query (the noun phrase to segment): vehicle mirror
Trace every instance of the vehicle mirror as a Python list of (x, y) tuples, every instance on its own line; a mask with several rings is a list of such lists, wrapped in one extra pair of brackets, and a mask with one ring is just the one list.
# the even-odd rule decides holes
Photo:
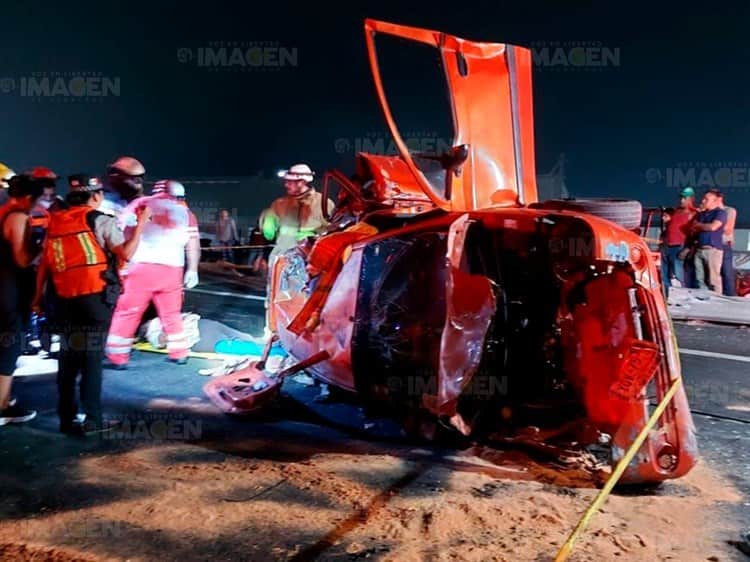
[(454, 171), (461, 166), (462, 166), (469, 156), (469, 144), (461, 144), (463, 145), (454, 146), (450, 151), (443, 154), (441, 160), (443, 167), (447, 170)]

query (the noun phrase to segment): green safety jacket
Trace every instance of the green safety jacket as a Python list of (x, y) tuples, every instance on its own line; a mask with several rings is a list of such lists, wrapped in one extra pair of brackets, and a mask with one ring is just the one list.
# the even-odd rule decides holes
[[(278, 198), (261, 214), (260, 225), (264, 236), (267, 240), (276, 242), (274, 250), (275, 254), (283, 252), (294, 246), (299, 241), (323, 232), (328, 224), (322, 213), (322, 195), (312, 188), (306, 195), (301, 198), (286, 196)], [(333, 204), (329, 199), (329, 209), (333, 210)]]

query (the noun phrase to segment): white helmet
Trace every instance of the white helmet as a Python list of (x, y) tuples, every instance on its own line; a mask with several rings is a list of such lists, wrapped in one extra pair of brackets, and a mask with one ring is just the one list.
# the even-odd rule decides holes
[(313, 181), (314, 173), (308, 165), (303, 163), (296, 164), (287, 170), (280, 171), (278, 175), (285, 180), (302, 180), (309, 183)]
[(177, 198), (185, 198), (185, 189), (183, 184), (174, 180), (160, 180), (153, 185), (152, 194), (162, 193), (166, 192), (171, 196)]

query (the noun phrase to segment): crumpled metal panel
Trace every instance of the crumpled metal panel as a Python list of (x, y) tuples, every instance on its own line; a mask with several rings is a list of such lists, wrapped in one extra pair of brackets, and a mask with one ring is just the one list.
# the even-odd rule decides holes
[(232, 414), (249, 414), (266, 408), (277, 399), (282, 380), (273, 379), (261, 369), (257, 367), (258, 363), (254, 362), (239, 371), (219, 377), (213, 378), (204, 385), (203, 390), (212, 402), (225, 413)]
[[(572, 312), (573, 320), (563, 331), (567, 375), (579, 392), (590, 422), (612, 436), (612, 465), (616, 464), (644, 426), (649, 417), (649, 400), (659, 401), (680, 373), (668, 319), (660, 316), (664, 305), (656, 301), (662, 296), (636, 284), (637, 304), (647, 342), (638, 338), (634, 326), (633, 309), (626, 292), (633, 288), (632, 279), (624, 270), (589, 281), (585, 288), (585, 304), (578, 304)], [(621, 478), (623, 483), (652, 482), (682, 476), (696, 463), (697, 451), (694, 429), (684, 391), (681, 387)], [(652, 381), (654, 390), (647, 392), (644, 386)]]
[(405, 198), (429, 201), (429, 199), (414, 182), (413, 177), (403, 159), (397, 156), (378, 155), (360, 152), (357, 156), (357, 170), (363, 176), (372, 176), (375, 183), (375, 196), (378, 201), (393, 199)]
[(268, 292), (268, 299), (269, 315), (271, 322), (271, 329), (276, 331), (283, 326), (287, 326), (303, 307), (308, 295), (306, 291), (308, 280), (305, 257), (295, 248), (279, 256), (275, 261), (272, 266)]
[(351, 359), (351, 342), (354, 323), (361, 258), (361, 250), (354, 250), (339, 274), (321, 312), (321, 321), (315, 330), (298, 335), (287, 328), (302, 309), (308, 297), (307, 290), (307, 274), (305, 270), (305, 260), (301, 256), (292, 258), (292, 262), (287, 265), (280, 276), (278, 287), (274, 292), (272, 305), (277, 319), (277, 331), (282, 345), (294, 358), (303, 359), (321, 351), (328, 351), (330, 358), (308, 369), (313, 374), (323, 380), (350, 390), (354, 389)]
[[(535, 170), (532, 83), (532, 57), (529, 49), (506, 44), (470, 41), (440, 32), (369, 19), (364, 21), (370, 66), (381, 107), (397, 148), (413, 177), (412, 184), (419, 185), (435, 204), (446, 210), (463, 211), (490, 207), (509, 192), (514, 195), (514, 204), (527, 204), (537, 200), (536, 174)], [(385, 34), (428, 45), (439, 51), (449, 93), (455, 135), (453, 146), (466, 145), (470, 154), (462, 165), (460, 174), (451, 174), (447, 194), (444, 185), (433, 182), (418, 168), (391, 111), (382, 79), (375, 41), (377, 34)]]
[(441, 338), (437, 401), (434, 405), (425, 400), (425, 406), (438, 415), (455, 416), (458, 398), (469, 383), (477, 370), (481, 361), (485, 338), (495, 312), (496, 302), (491, 280), (484, 276), (472, 274), (462, 268), (466, 235), (472, 223), (468, 214), (464, 214), (451, 225), (449, 233), (447, 257), (450, 266), (447, 287), (445, 327)]
[(577, 389), (590, 420), (609, 434), (621, 425), (632, 408), (631, 401), (611, 392), (612, 387), (621, 382), (622, 371), (626, 368), (625, 361), (634, 342), (638, 341), (633, 325), (627, 291), (632, 285), (632, 278), (623, 270), (612, 274), (600, 276), (586, 283), (583, 289), (584, 301), (576, 305), (572, 311), (572, 324), (563, 330), (564, 362), (569, 379)]
[[(647, 439), (623, 474), (621, 481), (625, 483), (656, 482), (668, 478), (678, 478), (688, 473), (697, 461), (699, 454), (695, 430), (684, 385), (681, 385)], [(681, 377), (681, 368), (673, 328), (664, 303), (663, 293), (650, 291), (643, 288), (641, 293), (644, 305), (643, 315), (654, 328), (656, 339), (664, 352), (654, 379), (655, 403), (661, 401), (676, 377)], [(612, 464), (617, 463), (645, 424), (649, 416), (648, 405), (649, 396), (645, 396), (643, 402), (634, 405), (612, 439)]]

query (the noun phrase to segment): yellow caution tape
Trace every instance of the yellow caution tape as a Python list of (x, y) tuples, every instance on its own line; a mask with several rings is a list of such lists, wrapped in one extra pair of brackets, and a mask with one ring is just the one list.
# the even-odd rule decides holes
[(595, 512), (600, 508), (642, 445), (651, 429), (662, 414), (681, 384), (682, 378), (677, 378), (652, 414), (649, 419), (625, 454), (620, 460), (611, 476), (582, 517), (555, 557), (555, 562), (564, 562), (569, 557), (575, 542), (588, 525)]
[[(208, 359), (224, 359), (228, 357), (239, 357), (236, 355), (233, 356), (211, 352), (197, 352), (189, 351), (189, 357)], [(168, 352), (166, 348), (162, 349), (153, 347), (150, 343), (141, 342), (133, 345), (133, 349), (140, 351), (167, 354)]]

